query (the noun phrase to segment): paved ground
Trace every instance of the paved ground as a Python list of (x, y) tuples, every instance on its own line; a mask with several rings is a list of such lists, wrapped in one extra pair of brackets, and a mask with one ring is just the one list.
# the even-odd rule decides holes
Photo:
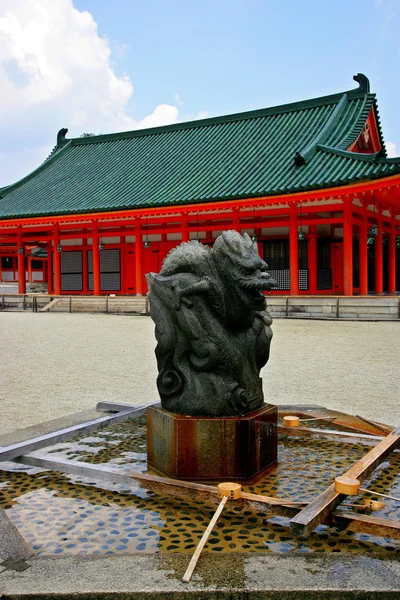
[[(94, 407), (100, 400), (145, 403), (157, 400), (155, 381), (156, 376), (154, 327), (150, 317), (74, 314), (0, 313), (1, 360), (0, 365), (0, 434)], [(400, 423), (400, 323), (372, 322), (297, 321), (275, 319), (273, 326), (274, 334), (270, 361), (262, 373), (266, 399), (276, 404), (297, 403), (315, 403), (393, 424)]]

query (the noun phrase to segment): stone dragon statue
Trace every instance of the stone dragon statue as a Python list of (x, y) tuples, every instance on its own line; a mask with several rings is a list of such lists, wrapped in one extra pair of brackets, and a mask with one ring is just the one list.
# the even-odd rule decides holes
[(260, 408), (264, 402), (260, 370), (268, 360), (272, 332), (270, 327), (272, 320), (267, 310), (264, 292), (271, 290), (275, 283), (267, 271), (268, 266), (258, 255), (257, 246), (246, 233), (242, 235), (235, 231), (224, 231), (210, 248), (196, 241), (184, 242), (170, 252), (164, 261), (159, 274), (150, 273), (146, 275), (148, 282), (151, 314), (156, 326), (155, 333), (157, 341), (156, 355), (159, 374), (157, 384), (163, 408), (171, 412), (193, 416), (225, 416), (242, 415)]

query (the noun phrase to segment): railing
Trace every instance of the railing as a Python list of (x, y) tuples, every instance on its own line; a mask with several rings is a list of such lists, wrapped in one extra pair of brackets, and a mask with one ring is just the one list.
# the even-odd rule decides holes
[(0, 295), (0, 310), (4, 311), (11, 310), (20, 311), (47, 312), (54, 310), (61, 312), (86, 312), (119, 314), (149, 314), (149, 302), (147, 296), (77, 296), (67, 295), (58, 296), (43, 294), (28, 294), (4, 293)]

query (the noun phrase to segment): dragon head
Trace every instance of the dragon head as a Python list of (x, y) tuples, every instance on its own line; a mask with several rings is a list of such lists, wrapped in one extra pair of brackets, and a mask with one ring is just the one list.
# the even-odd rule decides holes
[[(254, 317), (254, 311), (265, 311), (266, 305), (264, 291), (269, 291), (277, 284), (267, 272), (268, 266), (258, 254), (257, 243), (252, 241), (246, 232), (242, 235), (235, 231), (230, 230), (222, 233), (214, 244), (213, 249), (215, 256), (216, 267), (226, 287), (228, 300), (237, 318), (247, 320)], [(246, 312), (249, 319), (244, 318)]]

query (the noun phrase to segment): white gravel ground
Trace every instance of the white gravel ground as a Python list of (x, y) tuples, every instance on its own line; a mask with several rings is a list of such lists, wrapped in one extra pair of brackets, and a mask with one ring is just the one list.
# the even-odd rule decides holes
[[(134, 403), (145, 403), (157, 400), (154, 326), (149, 317), (57, 313), (0, 313), (0, 320), (0, 434), (94, 407), (99, 400)], [(277, 320), (273, 323), (274, 335), (269, 363), (262, 371), (266, 401), (278, 404), (317, 404), (393, 424), (400, 424), (400, 322), (352, 322)]]

